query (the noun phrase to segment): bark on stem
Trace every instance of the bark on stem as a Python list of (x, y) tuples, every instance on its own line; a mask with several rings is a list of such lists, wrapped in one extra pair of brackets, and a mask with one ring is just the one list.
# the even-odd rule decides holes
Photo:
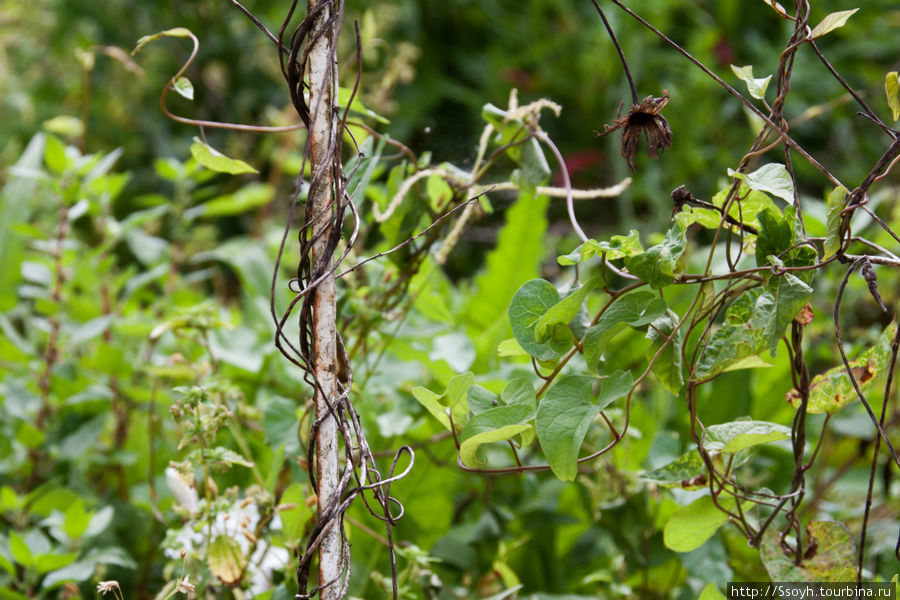
[[(324, 260), (330, 265), (333, 256), (325, 256), (334, 205), (331, 157), (334, 128), (334, 112), (332, 108), (333, 82), (336, 74), (330, 69), (334, 41), (331, 35), (332, 4), (328, 3), (318, 14), (309, 34), (309, 75), (311, 120), (309, 130), (310, 165), (313, 180), (308, 201), (313, 219), (311, 227), (313, 279)], [(336, 419), (329, 412), (329, 404), (334, 406), (338, 400), (337, 383), (336, 310), (335, 280), (333, 274), (320, 281), (314, 293), (313, 308), (314, 366), (318, 388), (315, 393), (316, 417), (320, 422), (316, 436), (316, 473), (318, 485), (317, 503), (320, 517), (338, 504), (339, 483), (338, 436)], [(335, 524), (328, 529), (319, 549), (319, 585), (332, 584), (320, 591), (321, 600), (338, 600), (340, 591), (341, 557), (340, 525)], [(309, 15), (314, 12), (316, 0), (308, 0)]]

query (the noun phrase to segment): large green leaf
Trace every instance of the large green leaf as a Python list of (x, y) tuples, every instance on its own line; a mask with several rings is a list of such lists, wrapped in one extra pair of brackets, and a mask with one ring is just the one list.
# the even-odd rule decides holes
[(706, 436), (704, 440), (704, 447), (711, 453), (736, 453), (747, 448), (762, 444), (791, 439), (791, 429), (783, 425), (764, 421), (742, 420), (710, 426), (706, 428)]
[(762, 353), (768, 346), (766, 335), (766, 327), (774, 318), (776, 308), (774, 299), (771, 294), (758, 288), (743, 293), (726, 311), (725, 324), (715, 332), (707, 345), (702, 352), (695, 373), (696, 379), (705, 379), (715, 376), (748, 357)]
[(843, 523), (828, 521), (813, 521), (807, 527), (806, 551), (799, 565), (795, 564), (795, 555), (786, 555), (781, 547), (781, 533), (774, 526), (765, 531), (760, 547), (760, 556), (765, 567), (773, 581), (804, 582), (838, 582), (855, 581), (856, 573), (856, 548), (849, 532)]
[(546, 339), (548, 328), (559, 324), (566, 325), (574, 319), (588, 293), (603, 282), (601, 276), (594, 276), (577, 289), (567, 295), (543, 314), (535, 324), (535, 340), (539, 342)]
[(774, 310), (766, 324), (764, 335), (767, 341), (769, 351), (774, 357), (779, 342), (784, 333), (786, 327), (809, 302), (813, 289), (798, 277), (788, 271), (770, 279), (769, 286), (769, 292), (773, 296), (774, 304)]
[(686, 248), (687, 242), (684, 223), (676, 220), (668, 231), (662, 243), (648, 249), (642, 253), (625, 257), (625, 265), (631, 273), (639, 277), (654, 287), (661, 288), (674, 282), (675, 277), (680, 271), (679, 260)]
[(790, 174), (782, 163), (771, 163), (762, 166), (751, 174), (743, 174), (728, 168), (728, 175), (742, 179), (750, 189), (768, 193), (785, 200), (789, 205), (794, 203), (794, 186)]
[(596, 415), (614, 400), (625, 395), (631, 387), (632, 377), (630, 372), (618, 372), (600, 381), (599, 393), (594, 397), (593, 388), (598, 379), (587, 376), (568, 376), (559, 380), (540, 401), (535, 422), (538, 439), (554, 473), (560, 480), (571, 481), (576, 477), (578, 454), (589, 427)]
[(548, 281), (541, 279), (534, 279), (523, 284), (513, 297), (508, 309), (509, 318), (514, 336), (524, 350), (539, 360), (548, 360), (558, 358), (573, 345), (573, 335), (566, 325), (553, 326), (550, 335), (540, 342), (536, 340), (536, 327), (541, 318), (560, 301), (559, 293)]
[[(711, 495), (704, 495), (678, 510), (670, 517), (665, 526), (663, 540), (666, 547), (677, 552), (689, 552), (699, 547), (711, 537), (730, 518), (715, 503)], [(720, 496), (717, 501), (724, 509), (733, 510), (737, 504), (732, 496)]]
[[(858, 397), (843, 364), (815, 376), (810, 383), (807, 411), (812, 414), (825, 413), (833, 414)], [(884, 330), (873, 347), (866, 350), (855, 360), (849, 363), (862, 392), (867, 393), (884, 372), (889, 363), (891, 352), (891, 343), (897, 331), (897, 321), (892, 321)], [(791, 390), (786, 396), (796, 409), (801, 406), (801, 395), (795, 390)]]
[(644, 290), (640, 290), (618, 297), (601, 316), (597, 323), (591, 327), (585, 335), (583, 345), (585, 359), (590, 369), (596, 372), (608, 340), (625, 326), (638, 327), (645, 326), (659, 318), (666, 313), (667, 308), (665, 302), (656, 294)]
[(756, 241), (756, 260), (758, 267), (772, 264), (769, 257), (774, 256), (783, 260), (783, 253), (787, 252), (794, 244), (794, 231), (792, 219), (794, 210), (786, 210), (784, 216), (775, 208), (768, 208), (758, 215), (761, 227), (761, 231)]

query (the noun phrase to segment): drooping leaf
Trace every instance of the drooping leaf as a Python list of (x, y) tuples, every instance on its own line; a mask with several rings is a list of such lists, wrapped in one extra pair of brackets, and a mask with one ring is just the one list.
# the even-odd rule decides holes
[(227, 585), (235, 583), (240, 579), (247, 561), (237, 541), (228, 535), (221, 534), (214, 539), (209, 548), (207, 563), (211, 573)]
[(190, 149), (192, 156), (203, 166), (213, 171), (232, 174), (254, 173), (258, 173), (257, 170), (242, 160), (229, 158), (195, 137)]
[(841, 220), (841, 212), (844, 207), (847, 191), (843, 186), (836, 186), (828, 196), (826, 200), (826, 231), (824, 245), (824, 252), (823, 259), (826, 259), (834, 255), (841, 246), (842, 241), (839, 237), (839, 231)]
[(809, 34), (809, 39), (814, 39), (822, 36), (838, 28), (843, 27), (851, 16), (859, 10), (858, 7), (853, 9), (833, 12), (826, 16)]
[(661, 484), (679, 486), (685, 489), (696, 489), (707, 486), (707, 469), (699, 453), (695, 450), (691, 450), (663, 467), (641, 474), (639, 478)]
[(139, 39), (136, 46), (131, 53), (133, 55), (137, 54), (144, 46), (151, 42), (164, 37), (185, 37), (190, 38), (194, 36), (189, 29), (182, 27), (177, 27), (175, 28), (144, 36)]
[(892, 116), (894, 121), (900, 120), (900, 78), (897, 71), (891, 71), (885, 75), (885, 88), (888, 105), (892, 112)]
[(679, 260), (686, 248), (687, 242), (684, 225), (676, 220), (668, 231), (662, 243), (648, 249), (642, 253), (625, 257), (625, 265), (631, 273), (639, 277), (654, 287), (660, 288), (672, 283), (680, 271)]
[(713, 335), (701, 354), (695, 373), (695, 378), (704, 379), (715, 376), (744, 359), (761, 353), (769, 346), (765, 333), (767, 325), (774, 319), (775, 309), (775, 301), (771, 294), (759, 288), (755, 288), (744, 293), (727, 309), (724, 324)]
[(538, 439), (554, 474), (563, 481), (573, 481), (577, 473), (577, 460), (579, 451), (587, 431), (593, 420), (602, 409), (591, 401), (594, 378), (585, 376), (568, 376), (561, 379), (551, 388), (541, 400), (537, 410), (535, 423)]
[(681, 352), (684, 338), (683, 330), (675, 330), (679, 320), (679, 316), (669, 309), (665, 314), (653, 321), (648, 329), (646, 337), (651, 340), (651, 345), (646, 352), (648, 360), (656, 356), (669, 337), (671, 340), (653, 364), (652, 371), (663, 386), (673, 394), (677, 394), (683, 385), (682, 362), (682, 356)]
[(638, 230), (631, 229), (627, 236), (613, 235), (609, 241), (598, 241), (590, 239), (583, 243), (571, 253), (558, 257), (558, 263), (563, 266), (569, 266), (580, 263), (605, 253), (608, 260), (613, 260), (642, 253), (644, 250), (640, 242)]
[[(677, 552), (689, 552), (699, 547), (717, 532), (719, 528), (728, 521), (728, 515), (717, 506), (711, 495), (704, 495), (678, 510), (670, 517), (665, 526), (663, 540), (666, 547)], [(718, 498), (718, 503), (724, 508), (731, 510), (735, 509), (736, 503), (733, 497), (723, 495)]]
[(665, 314), (667, 309), (665, 302), (655, 294), (651, 292), (640, 290), (621, 296), (605, 311), (596, 324), (591, 327), (585, 335), (583, 344), (585, 360), (592, 371), (596, 371), (608, 341), (612, 336), (626, 326), (639, 327), (645, 326)]
[(791, 439), (791, 429), (783, 425), (763, 421), (743, 420), (710, 426), (706, 428), (706, 436), (704, 440), (704, 447), (711, 453), (735, 453), (750, 447), (771, 442)]
[(780, 163), (770, 163), (762, 166), (751, 174), (740, 173), (728, 168), (728, 175), (742, 179), (750, 189), (762, 191), (783, 199), (789, 204), (794, 204), (794, 187), (792, 179), (785, 166)]
[[(809, 400), (807, 411), (812, 414), (823, 413), (833, 414), (858, 397), (843, 364), (815, 376), (810, 383)], [(864, 395), (877, 380), (878, 376), (884, 373), (890, 358), (890, 346), (897, 329), (897, 321), (892, 321), (884, 330), (873, 347), (862, 353), (857, 359), (850, 362), (851, 369)], [(802, 401), (800, 393), (795, 389), (787, 393), (787, 398), (795, 408), (799, 408)]]
[(476, 415), (470, 419), (460, 436), (460, 456), (463, 464), (473, 467), (484, 463), (477, 458), (477, 451), (481, 445), (494, 442), (505, 441), (531, 428), (531, 424), (526, 422), (534, 416), (534, 409), (526, 404), (514, 404), (505, 406), (498, 406), (487, 410)]
[(560, 357), (573, 345), (573, 336), (566, 326), (553, 327), (551, 335), (540, 342), (536, 341), (535, 331), (538, 322), (544, 314), (559, 302), (559, 294), (553, 285), (542, 279), (534, 279), (523, 284), (513, 297), (508, 309), (508, 315), (514, 336), (523, 349), (538, 360), (550, 360)]
[(535, 340), (539, 342), (546, 339), (548, 327), (560, 324), (565, 325), (574, 319), (588, 293), (603, 282), (601, 276), (594, 276), (576, 290), (570, 293), (544, 313), (536, 322), (534, 334)]
[(813, 521), (806, 527), (807, 537), (806, 551), (799, 565), (795, 565), (795, 556), (785, 554), (781, 547), (781, 535), (778, 529), (774, 527), (767, 528), (760, 545), (760, 556), (767, 571), (773, 581), (808, 582), (838, 582), (855, 581), (856, 573), (856, 548), (849, 532), (843, 523), (830, 521)]
[(755, 98), (760, 99), (764, 99), (766, 89), (773, 75), (762, 78), (755, 78), (753, 75), (753, 66), (749, 65), (741, 67), (731, 65), (731, 69), (737, 76), (746, 83), (749, 93)]

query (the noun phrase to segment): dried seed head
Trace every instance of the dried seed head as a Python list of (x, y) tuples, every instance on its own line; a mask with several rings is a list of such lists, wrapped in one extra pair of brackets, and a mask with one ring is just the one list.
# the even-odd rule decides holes
[(623, 116), (618, 116), (613, 126), (606, 125), (603, 132), (597, 132), (598, 137), (623, 128), (622, 146), (621, 153), (626, 160), (630, 168), (634, 171), (633, 157), (637, 149), (637, 145), (642, 133), (646, 139), (648, 156), (654, 159), (658, 158), (659, 153), (672, 144), (672, 131), (667, 121), (660, 113), (669, 101), (669, 94), (667, 90), (663, 90), (663, 97), (648, 96), (639, 104), (634, 104), (627, 114)]

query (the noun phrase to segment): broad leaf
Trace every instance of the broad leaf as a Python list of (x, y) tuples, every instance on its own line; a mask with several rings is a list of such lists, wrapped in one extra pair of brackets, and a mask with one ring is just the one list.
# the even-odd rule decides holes
[[(810, 383), (808, 410), (810, 414), (825, 413), (833, 414), (858, 397), (844, 366), (842, 365), (815, 376)], [(891, 352), (891, 343), (897, 330), (897, 322), (893, 321), (883, 331), (875, 345), (864, 352), (855, 360), (850, 362), (851, 369), (864, 394), (871, 388), (877, 379), (885, 370), (889, 363)], [(799, 408), (802, 401), (800, 393), (795, 389), (787, 393), (787, 398), (795, 408)]]
[(727, 310), (723, 326), (715, 332), (702, 353), (695, 372), (695, 378), (702, 380), (715, 376), (744, 359), (762, 353), (768, 346), (765, 330), (774, 317), (776, 308), (774, 299), (771, 294), (757, 288), (741, 295)]
[(449, 382), (447, 387), (443, 394), (439, 395), (423, 387), (417, 387), (412, 390), (413, 396), (448, 430), (452, 429), (449, 414), (453, 416), (454, 424), (457, 428), (464, 427), (466, 418), (469, 412), (467, 397), (468, 391), (474, 380), (474, 376), (470, 371), (453, 377)]
[(691, 450), (670, 463), (657, 469), (643, 473), (639, 478), (665, 485), (676, 485), (686, 489), (695, 489), (707, 486), (707, 469), (699, 453), (695, 450)]
[(596, 324), (591, 327), (585, 335), (583, 344), (585, 360), (592, 371), (596, 372), (608, 340), (625, 326), (640, 327), (647, 325), (666, 313), (667, 308), (665, 302), (654, 293), (646, 291), (636, 291), (631, 293), (621, 296), (605, 311)]
[(674, 282), (675, 277), (680, 271), (679, 260), (686, 248), (687, 243), (684, 224), (676, 220), (667, 233), (662, 243), (652, 247), (640, 254), (625, 257), (625, 265), (631, 273), (639, 277), (654, 287), (661, 288)]
[(844, 524), (830, 521), (813, 521), (807, 527), (806, 551), (799, 565), (795, 564), (793, 555), (785, 555), (781, 547), (781, 534), (777, 528), (771, 527), (765, 532), (760, 547), (760, 556), (765, 567), (773, 581), (808, 582), (838, 582), (855, 581), (856, 573), (856, 551), (854, 542)]
[(855, 8), (854, 9), (839, 11), (829, 14), (813, 29), (809, 35), (809, 39), (814, 39), (822, 36), (838, 28), (843, 27), (851, 16), (860, 9)]
[[(717, 532), (719, 528), (729, 520), (728, 515), (717, 507), (711, 495), (704, 495), (678, 510), (670, 518), (665, 526), (663, 540), (666, 547), (677, 552), (689, 552), (699, 547)], [(723, 496), (718, 499), (720, 505), (729, 510), (733, 510), (737, 504), (732, 496)]]
[(207, 562), (211, 573), (227, 585), (235, 583), (240, 579), (247, 561), (237, 541), (228, 535), (221, 534), (215, 538), (209, 548)]
[(596, 276), (591, 278), (578, 289), (573, 291), (543, 314), (535, 324), (535, 340), (539, 342), (546, 339), (548, 327), (559, 324), (567, 324), (574, 319), (588, 293), (603, 282), (602, 277)]
[(558, 381), (541, 400), (536, 416), (536, 431), (540, 444), (554, 474), (560, 479), (566, 481), (573, 481), (577, 473), (577, 460), (580, 447), (593, 420), (603, 408), (591, 402), (594, 378), (586, 376), (567, 376)]
[(683, 329), (675, 330), (679, 319), (678, 315), (670, 311), (653, 321), (648, 329), (646, 337), (651, 340), (651, 344), (646, 353), (648, 360), (653, 359), (660, 350), (668, 338), (673, 338), (653, 363), (652, 371), (663, 386), (673, 394), (677, 394), (683, 385), (682, 362), (682, 347), (684, 338)]
[(768, 257), (773, 256), (783, 260), (783, 254), (791, 248), (794, 242), (793, 211), (785, 211), (784, 216), (775, 209), (766, 209), (758, 215), (761, 226), (761, 230), (756, 243), (756, 260), (758, 267), (772, 264)]
[(508, 309), (508, 315), (514, 336), (524, 350), (539, 360), (550, 360), (560, 357), (573, 345), (573, 335), (565, 325), (553, 327), (550, 337), (540, 342), (536, 341), (535, 331), (538, 321), (560, 301), (559, 293), (548, 281), (541, 279), (534, 279), (523, 284), (513, 297)]
[(720, 424), (707, 427), (703, 446), (711, 453), (736, 453), (747, 448), (758, 445), (778, 441), (791, 439), (791, 429), (783, 425), (762, 421), (743, 420)]
[(785, 166), (780, 163), (771, 163), (762, 166), (751, 174), (743, 174), (728, 168), (728, 175), (739, 178), (745, 182), (750, 189), (766, 192), (782, 199), (792, 205), (794, 201), (794, 187), (792, 179)]
[(788, 272), (773, 277), (769, 281), (769, 291), (774, 299), (775, 309), (765, 327), (765, 335), (770, 353), (774, 356), (779, 342), (787, 326), (809, 301), (812, 293), (812, 288), (792, 273)]

